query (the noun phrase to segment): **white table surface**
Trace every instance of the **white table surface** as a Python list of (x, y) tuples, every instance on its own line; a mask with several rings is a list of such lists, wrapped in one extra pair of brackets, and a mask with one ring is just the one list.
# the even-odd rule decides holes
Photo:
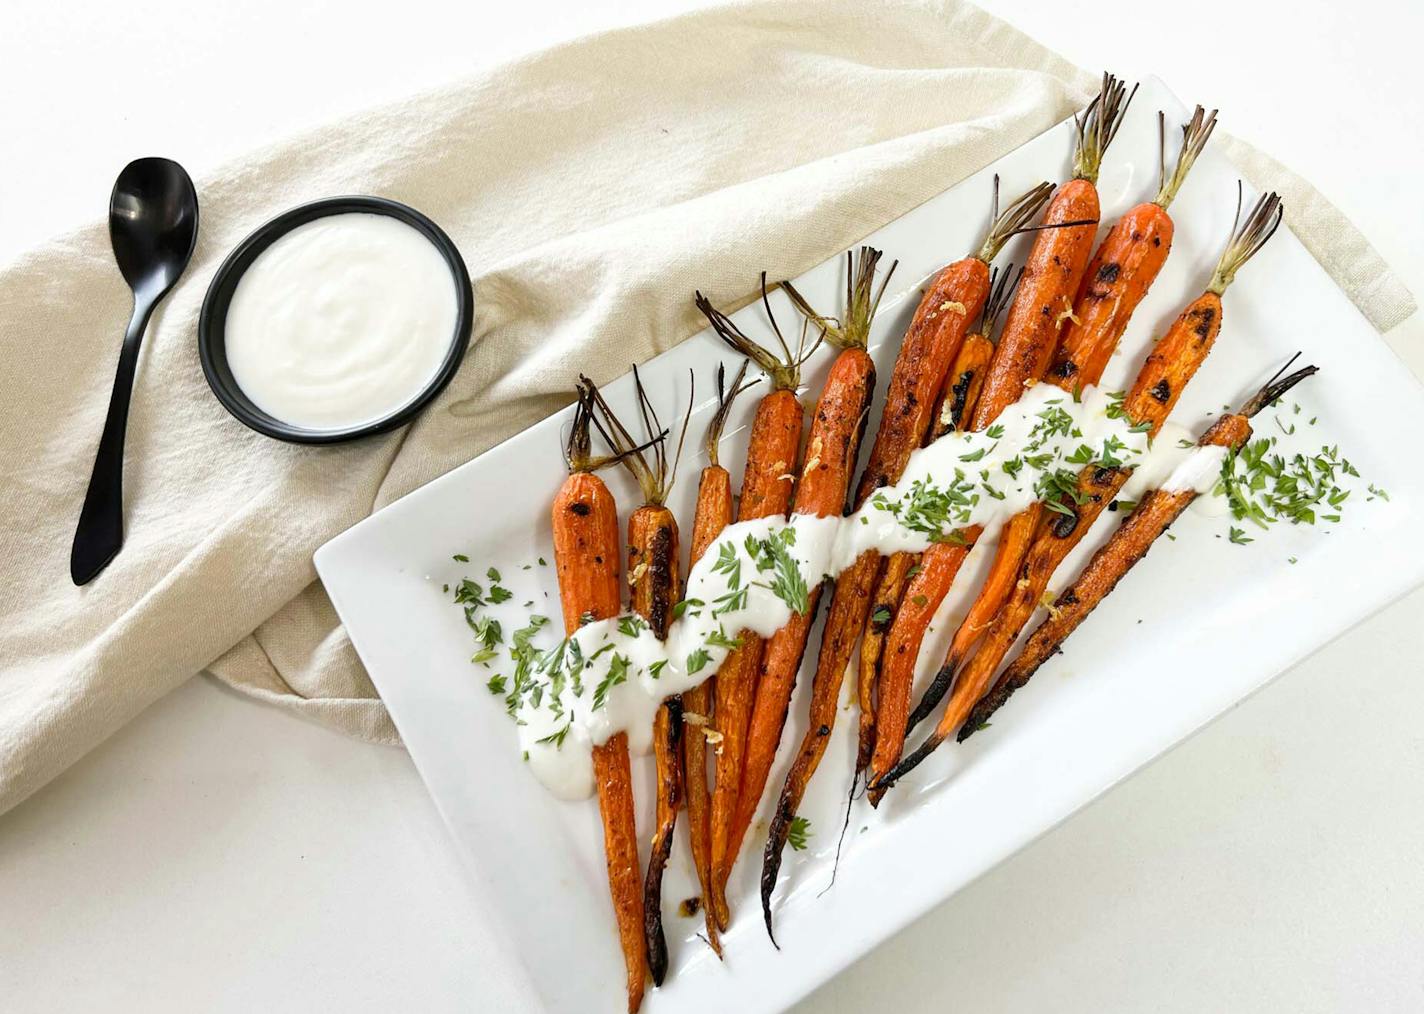
[[(1424, 591), (1376, 616), (926, 917), (809, 999), (806, 1011), (924, 1010), (1420, 1011), (1424, 996)], [(0, 1007), (7, 1011), (482, 1010), (479, 932), (450, 841), (404, 752), (364, 745), (244, 699), (207, 679), (194, 679), (0, 822)], [(130, 156), (167, 153), (198, 174), (277, 135), (426, 87), (560, 39), (690, 5), (687, 1), (469, 3), (255, 0), (219, 5), (180, 0), (10, 0), (0, 23), (1, 260), (103, 211), (114, 174)], [(1423, 5), (1416, 0), (1195, 1), (1104, 5), (1104, 18), (1065, 17), (1062, 0), (990, 0), (986, 5), (1082, 65), (1161, 75), (1183, 98), (1222, 106), (1224, 124), (1306, 175), (1358, 222), (1415, 291), (1424, 294), (1424, 134)], [(1389, 338), (1416, 371), (1424, 373), (1424, 321), (1417, 315)], [(395, 13), (419, 48), (389, 53), (390, 32), (370, 32)]]

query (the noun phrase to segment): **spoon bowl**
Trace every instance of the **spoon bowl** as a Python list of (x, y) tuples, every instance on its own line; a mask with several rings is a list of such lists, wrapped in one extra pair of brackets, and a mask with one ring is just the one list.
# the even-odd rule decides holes
[(127, 165), (117, 179), (110, 199), (109, 222), (111, 245), (122, 276), (135, 293), (158, 285), (157, 298), (170, 289), (189, 262), (196, 243), (198, 218), (197, 196), (191, 179), (179, 164), (166, 158), (151, 157), (135, 160)]
[(133, 311), (121, 348), (110, 404), (72, 546), (70, 572), (75, 585), (86, 584), (105, 568), (121, 548), (123, 540), (122, 497), (123, 452), (128, 411), (142, 337), (152, 311), (178, 279), (189, 262), (196, 243), (199, 210), (196, 192), (188, 173), (173, 160), (153, 157), (132, 161), (121, 171), (111, 194), (109, 223), (111, 243), (120, 272), (133, 292)]

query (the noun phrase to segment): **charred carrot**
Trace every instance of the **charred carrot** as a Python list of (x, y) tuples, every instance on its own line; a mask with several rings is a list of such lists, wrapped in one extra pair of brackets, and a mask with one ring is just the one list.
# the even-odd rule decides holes
[[(1089, 261), (1101, 209), (1096, 184), (1103, 155), (1115, 135), (1131, 99), (1123, 83), (1105, 73), (1100, 92), (1075, 122), (1078, 132), (1073, 179), (1061, 186), (1045, 209), (1043, 227), (1033, 244), (968, 428), (979, 432), (991, 425), (1005, 408), (1018, 401), (1027, 387), (1044, 376)], [(889, 686), (883, 671), (876, 720), (876, 740), (866, 784), (877, 782), (898, 761), (908, 727), (908, 709), (899, 706), (911, 691), (908, 685)], [(930, 547), (923, 555), (920, 568), (904, 595), (939, 606), (958, 572), (959, 545), (946, 543)], [(904, 647), (919, 650), (933, 609), (926, 615), (920, 610), (895, 616), (888, 636)], [(996, 552), (1001, 557), (1013, 553), (1028, 520), (1016, 520), (1003, 527)], [(896, 669), (897, 678), (907, 680), (913, 675), (913, 658), (907, 669)], [(883, 789), (868, 793), (873, 804), (879, 802)], [(929, 694), (945, 692), (942, 687), (931, 685)]]
[[(1049, 227), (1038, 233), (1028, 258), (969, 428), (977, 431), (988, 427), (1007, 406), (1020, 400), (1026, 381), (1040, 379), (1048, 368), (1063, 322), (1072, 314), (1072, 304), (1088, 264), (1101, 211), (1096, 182), (1103, 157), (1121, 123), (1132, 97), (1115, 77), (1105, 73), (1101, 90), (1080, 117), (1074, 117), (1078, 130), (1073, 179), (1059, 187), (1044, 212), (1043, 225)], [(1085, 223), (1068, 227), (1067, 222)]]
[[(762, 301), (782, 352), (780, 359), (750, 339), (698, 292), (697, 304), (720, 337), (735, 350), (757, 363), (768, 377), (772, 389), (761, 399), (754, 417), (744, 471), (738, 517), (740, 521), (786, 515), (791, 506), (803, 423), (803, 408), (796, 395), (801, 365), (815, 347), (807, 348), (804, 338), (794, 354), (782, 335), (770, 307), (765, 275), (761, 276)], [(713, 875), (710, 903), (719, 928), (725, 930), (730, 919), (725, 890), (734, 851), (729, 851), (740, 788), (747, 730), (755, 695), (755, 683), (763, 651), (763, 641), (755, 632), (743, 630), (736, 636), (742, 644), (726, 658), (716, 676), (713, 731), (719, 736), (715, 751), (715, 778), (710, 819)]]
[[(1046, 181), (1023, 195), (999, 213), (997, 177), (990, 227), (977, 253), (940, 270), (923, 294), (897, 356), (888, 387), (881, 422), (850, 506), (859, 509), (876, 490), (898, 481), (912, 452), (921, 445), (932, 423), (936, 397), (971, 325), (991, 290), (989, 264), (1011, 237), (1027, 229), (1053, 189)], [(791, 818), (809, 782), (819, 764), (836, 719), (838, 697), (843, 678), (870, 611), (872, 593), (884, 559), (877, 552), (867, 551), (838, 576), (829, 609), (813, 681), (808, 731), (797, 750), (774, 814), (785, 824), (769, 837), (762, 875), (763, 890), (774, 884)], [(874, 706), (862, 701), (863, 712)]]
[[(1215, 127), (1216, 115), (1198, 106), (1184, 131), (1176, 168), (1169, 174), (1166, 167), (1164, 118), (1159, 112), (1159, 136), (1163, 139), (1158, 192), (1153, 200), (1132, 208), (1114, 225), (1089, 264), (1062, 337), (1044, 380), (1070, 392), (1098, 383), (1131, 318), (1168, 258), (1175, 228), (1168, 210)], [(1010, 594), (1024, 556), (1042, 518), (1043, 508), (1036, 504), (1010, 520), (1000, 535), (995, 557), (981, 590), (955, 633), (942, 672), (952, 676), (934, 680), (917, 706), (910, 720), (911, 729), (940, 703), (954, 673), (973, 649)]]
[[(975, 717), (982, 715), (981, 723), (963, 725), (959, 738), (966, 739), (1036, 673), (1040, 666), (1060, 650), (1062, 644), (1140, 560), (1198, 495), (1196, 490), (1160, 488), (1144, 493), (1131, 513), (1106, 544), (1097, 551), (1071, 585), (1053, 603), (1048, 616), (1030, 636), (1017, 658), (1006, 668), (992, 691), (975, 707)], [(1221, 416), (1198, 440), (1198, 447), (1220, 446), (1233, 451), (1245, 444), (1252, 436), (1252, 418), (1263, 408), (1273, 403), (1300, 382), (1318, 371), (1311, 365), (1285, 375), (1289, 362), (1236, 413)]]
[[(633, 438), (594, 387), (592, 393), (597, 412), (593, 422), (640, 486), (644, 501), (628, 519), (628, 576), (632, 611), (643, 618), (657, 639), (666, 640), (675, 605), (681, 597), (679, 532), (674, 514), (666, 507), (686, 432), (686, 418), (675, 457), (669, 462), (662, 426), (634, 365), (633, 374), (647, 450), (637, 448)], [(676, 695), (663, 702), (654, 719), (653, 745), (657, 780), (655, 828), (644, 886), (644, 932), (648, 967), (655, 985), (661, 985), (667, 972), (668, 954), (662, 920), (661, 881), (671, 849), (682, 794), (679, 757), (682, 734), (682, 700)]]
[[(689, 835), (694, 864), (702, 894), (707, 943), (721, 957), (720, 933), (711, 902), (712, 890), (711, 797), (707, 774), (707, 732), (713, 732), (715, 675), (683, 695), (683, 780), (686, 797)], [(719, 462), (719, 444), (733, 401), (741, 391), (746, 369), (745, 359), (729, 390), (725, 385), (723, 368), (719, 366), (717, 378), (718, 407), (706, 434), (707, 465), (701, 472), (690, 551), (690, 565), (695, 565), (733, 518), (731, 476)]]
[[(1060, 187), (1044, 212), (1044, 226), (1060, 225), (1038, 233), (968, 428), (977, 431), (989, 427), (1007, 406), (1017, 402), (1026, 388), (1044, 376), (1088, 265), (1101, 208), (1096, 183), (1104, 154), (1118, 131), (1133, 96), (1112, 74), (1104, 74), (1100, 92), (1075, 121), (1077, 132), (1073, 179)], [(1033, 518), (1019, 515), (1001, 529), (985, 591), (998, 591), (1012, 575), (1013, 565), (1031, 535)], [(886, 743), (876, 751), (893, 765), (911, 722), (918, 722), (947, 691), (954, 670), (942, 667), (924, 696), (931, 704), (920, 703), (904, 729), (886, 729)], [(940, 604), (950, 588), (930, 583), (932, 575), (940, 580), (957, 574), (957, 567), (923, 567), (906, 593)], [(954, 548), (933, 546), (923, 556), (931, 563), (937, 555), (952, 554)], [(882, 777), (887, 769), (871, 767), (870, 778)], [(964, 625), (978, 623), (973, 607)], [(923, 641), (924, 630), (914, 639), (906, 632), (906, 640)], [(1065, 226), (1080, 220), (1091, 224)]]
[[(1130, 475), (1132, 469), (1089, 466), (1078, 475), (1075, 488), (1040, 524), (1010, 596), (974, 654), (958, 676), (948, 704), (932, 736), (879, 780), (883, 792), (914, 768), (966, 720), (983, 721), (971, 713), (990, 686), (996, 669), (1043, 598), (1055, 568), (1079, 541)], [(1122, 404), (1127, 416), (1151, 435), (1160, 429), (1184, 388), (1211, 350), (1221, 326), (1222, 296), (1238, 271), (1271, 237), (1282, 219), (1278, 194), (1262, 196), (1244, 222), (1236, 226), (1208, 289), (1184, 310), (1151, 352)]]
[[(882, 252), (863, 246), (855, 256), (847, 254), (846, 303), (843, 318), (838, 321), (817, 315), (789, 282), (781, 285), (796, 306), (839, 349), (816, 407), (793, 506), (794, 513), (819, 517), (840, 516), (845, 508), (848, 489), (875, 386), (875, 365), (867, 351), (870, 326), (895, 266), (891, 265), (876, 289), (876, 270)], [(762, 659), (746, 744), (746, 753), (725, 863), (729, 873), (757, 808), (781, 738), (792, 690), (819, 601), (819, 586), (810, 590), (804, 611), (793, 613), (790, 622), (768, 640)]]
[[(867, 796), (873, 807), (878, 805), (884, 791), (875, 777), (876, 773), (886, 770), (897, 761), (903, 742), (915, 666), (923, 638), (931, 620), (942, 600), (933, 600), (920, 593), (909, 594), (908, 588), (887, 638), (880, 679), (876, 713), (876, 739), (868, 769)], [(924, 554), (921, 559), (921, 573), (927, 573), (928, 587), (949, 589), (962, 563), (980, 533), (977, 526), (968, 530), (962, 540), (945, 545), (944, 551)]]
[[(589, 428), (594, 416), (596, 387), (585, 380), (580, 383), (578, 406), (565, 454), (570, 472), (555, 498), (552, 513), (554, 552), (566, 633), (574, 633), (588, 617), (600, 619), (617, 616), (621, 608), (617, 506), (610, 491), (593, 470), (616, 458), (596, 458), (591, 454)], [(620, 733), (593, 749), (593, 763), (603, 828), (607, 873), (627, 976), (628, 1011), (632, 1014), (641, 1006), (647, 973), (637, 835), (627, 734)]]
[[(926, 445), (951, 430), (965, 428), (974, 411), (995, 346), (992, 336), (996, 320), (1011, 297), (1023, 273), (1014, 274), (1011, 264), (1006, 272), (991, 271), (990, 295), (985, 303), (977, 329), (967, 337), (945, 379)], [(858, 697), (862, 704), (855, 772), (858, 777), (870, 764), (875, 741), (875, 714), (874, 689), (878, 686), (885, 642), (904, 597), (907, 582), (920, 570), (920, 553), (897, 552), (884, 564), (876, 588), (861, 645), (858, 666)]]
[[(1091, 262), (1047, 379), (1066, 390), (1098, 383), (1132, 316), (1168, 258), (1175, 227), (1168, 210), (1216, 126), (1216, 110), (1208, 114), (1200, 105), (1183, 129), (1182, 143), (1174, 170), (1168, 175), (1164, 159), (1160, 169), (1159, 190), (1153, 200), (1133, 207), (1113, 226)], [(1159, 112), (1159, 133), (1165, 132), (1164, 117)]]

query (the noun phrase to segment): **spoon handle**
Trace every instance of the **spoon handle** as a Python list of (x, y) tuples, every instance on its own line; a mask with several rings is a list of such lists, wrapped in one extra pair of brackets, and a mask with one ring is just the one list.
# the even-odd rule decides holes
[(121, 348), (111, 399), (84, 502), (80, 514), (71, 551), (70, 570), (75, 585), (84, 585), (98, 575), (117, 554), (123, 543), (122, 482), (125, 435), (131, 395), (142, 338), (154, 305), (154, 300), (136, 297), (133, 313)]

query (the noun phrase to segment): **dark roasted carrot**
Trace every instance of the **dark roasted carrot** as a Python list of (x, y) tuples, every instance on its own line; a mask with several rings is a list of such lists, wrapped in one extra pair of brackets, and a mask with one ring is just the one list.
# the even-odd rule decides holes
[[(1044, 211), (1043, 227), (1033, 244), (970, 421), (969, 430), (985, 430), (1007, 406), (1017, 402), (1028, 385), (1041, 378), (1048, 367), (1063, 322), (1072, 312), (1071, 302), (1090, 258), (1100, 210), (1095, 181), (1102, 154), (1126, 109), (1125, 90), (1111, 75), (1105, 75), (1103, 89), (1080, 121), (1075, 178), (1058, 189)], [(872, 782), (887, 773), (877, 762), (893, 764), (898, 757), (908, 726), (908, 708), (903, 715), (892, 705), (910, 692), (909, 686), (888, 688), (882, 671), (876, 719), (876, 744), (868, 776)], [(922, 556), (920, 569), (904, 592), (910, 598), (941, 602), (957, 572), (959, 548), (951, 543), (931, 546)], [(920, 644), (930, 617), (903, 611), (894, 618), (889, 636), (904, 644)], [(907, 679), (913, 674), (913, 660), (908, 671), (896, 669), (897, 677)], [(923, 623), (919, 630), (896, 629), (911, 623)]]
[[(1058, 596), (1041, 625), (1032, 633), (1017, 657), (1004, 671), (991, 692), (980, 701), (972, 714), (980, 721), (962, 726), (959, 739), (967, 738), (1001, 707), (1016, 690), (1023, 686), (1129, 572), (1197, 496), (1196, 490), (1155, 489), (1145, 493), (1117, 531), (1094, 555), (1071, 585)], [(1251, 438), (1251, 417), (1318, 370), (1311, 365), (1284, 376), (1290, 362), (1236, 413), (1221, 416), (1203, 435), (1197, 445), (1238, 449)]]
[[(1217, 117), (1198, 106), (1190, 122), (1183, 129), (1183, 141), (1175, 168), (1169, 176), (1164, 156), (1159, 169), (1159, 190), (1154, 200), (1134, 207), (1114, 225), (1089, 264), (1045, 380), (1071, 392), (1098, 383), (1135, 310), (1166, 262), (1175, 229), (1168, 210), (1213, 131)], [(1009, 595), (1029, 545), (1042, 518), (1043, 508), (1036, 504), (1010, 520), (1001, 532), (989, 573), (954, 636), (942, 672), (953, 675), (978, 642)], [(938, 677), (925, 692), (910, 719), (911, 729), (939, 704), (951, 680)], [(1159, 131), (1164, 131), (1164, 119), (1159, 113)]]
[[(720, 337), (734, 349), (757, 363), (768, 376), (772, 389), (760, 400), (752, 426), (738, 512), (739, 521), (787, 515), (792, 501), (803, 421), (803, 408), (795, 393), (799, 383), (800, 367), (810, 352), (803, 341), (794, 354), (781, 334), (771, 310), (765, 275), (761, 276), (762, 301), (783, 354), (780, 359), (754, 342), (698, 292), (697, 304)], [(710, 818), (712, 846), (712, 893), (709, 901), (720, 929), (726, 930), (730, 914), (724, 890), (735, 851), (730, 849), (741, 779), (747, 731), (764, 644), (756, 633), (743, 630), (737, 636), (741, 643), (724, 661), (715, 678), (714, 729), (719, 738), (715, 750), (715, 777)]]
[(1122, 83), (1105, 73), (1100, 93), (1077, 122), (1078, 140), (1074, 162), (1074, 178), (1059, 188), (1045, 210), (1043, 224), (1048, 227), (1076, 221), (1085, 225), (1045, 229), (1038, 234), (1028, 258), (970, 426), (975, 431), (988, 427), (1007, 406), (1020, 400), (1026, 382), (1041, 378), (1048, 368), (1063, 322), (1068, 318), (1091, 255), (1100, 209), (1096, 182), (1104, 153), (1116, 134), (1132, 98)]
[[(712, 866), (711, 801), (707, 767), (707, 732), (714, 732), (714, 691), (716, 676), (683, 693), (683, 777), (687, 806), (689, 835), (694, 864), (702, 894), (706, 936), (709, 946), (721, 957), (720, 933), (711, 902), (713, 878)], [(733, 499), (730, 473), (719, 464), (719, 444), (733, 401), (741, 391), (747, 365), (745, 359), (729, 390), (725, 385), (723, 368), (719, 366), (717, 378), (719, 405), (707, 432), (706, 447), (709, 463), (701, 472), (690, 550), (690, 565), (695, 565), (733, 518)]]
[[(931, 619), (943, 600), (907, 593), (900, 606), (886, 643), (876, 711), (877, 732), (874, 749), (869, 766), (868, 797), (873, 806), (877, 806), (883, 793), (875, 777), (877, 773), (888, 770), (898, 759), (903, 740), (915, 667), (922, 641)], [(944, 552), (924, 554), (920, 565), (923, 570), (943, 572), (930, 574), (926, 587), (948, 591), (978, 532), (972, 528), (964, 541), (946, 547)]]
[[(655, 827), (644, 887), (644, 927), (649, 969), (655, 985), (662, 985), (668, 966), (668, 952), (663, 928), (661, 897), (662, 875), (671, 852), (677, 814), (682, 799), (679, 756), (683, 731), (681, 697), (673, 696), (662, 705), (655, 716), (653, 741), (657, 781)], [(659, 639), (665, 639), (672, 609), (680, 595), (678, 527), (672, 513), (663, 505), (644, 504), (630, 516), (628, 524), (629, 566), (633, 611), (645, 619)]]
[(857, 679), (857, 699), (860, 705), (855, 774), (859, 775), (869, 764), (875, 741), (875, 695), (878, 687), (885, 641), (913, 569), (918, 566), (919, 554), (897, 552), (883, 562), (875, 586), (859, 653)]
[[(846, 305), (841, 321), (817, 315), (789, 282), (781, 285), (792, 301), (839, 351), (816, 406), (793, 506), (794, 513), (818, 517), (839, 516), (844, 512), (851, 475), (875, 388), (875, 366), (866, 349), (873, 317), (894, 269), (893, 263), (876, 290), (875, 279), (881, 252), (864, 246), (854, 256), (847, 254)], [(788, 624), (769, 639), (763, 654), (747, 738), (741, 783), (725, 859), (725, 873), (729, 873), (759, 804), (780, 740), (796, 676), (819, 601), (819, 585), (810, 591), (804, 612), (794, 613)]]
[[(926, 742), (880, 779), (884, 790), (920, 763), (971, 716), (976, 704), (989, 688), (996, 669), (1040, 603), (1058, 563), (1073, 549), (1131, 474), (1131, 469), (1088, 466), (1079, 474), (1076, 494), (1041, 522), (1008, 600), (956, 681), (947, 706), (936, 729)], [(1280, 197), (1273, 193), (1261, 198), (1246, 219), (1235, 230), (1208, 289), (1188, 306), (1151, 351), (1122, 404), (1127, 416), (1153, 435), (1162, 426), (1186, 384), (1208, 356), (1221, 327), (1222, 296), (1238, 270), (1272, 235), (1281, 221)]]
[[(659, 641), (666, 639), (676, 603), (681, 597), (679, 532), (674, 514), (666, 507), (686, 433), (685, 417), (675, 457), (670, 461), (666, 451), (666, 435), (634, 365), (633, 375), (646, 442), (641, 448), (595, 388), (591, 388), (595, 409), (594, 424), (639, 485), (645, 501), (628, 518), (628, 573), (632, 611), (643, 618)], [(668, 966), (668, 953), (663, 929), (661, 888), (663, 873), (672, 848), (676, 819), (682, 796), (680, 755), (682, 732), (682, 700), (674, 695), (659, 708), (654, 720), (653, 743), (657, 779), (655, 828), (644, 886), (644, 931), (648, 967), (655, 985), (662, 985)], [(690, 391), (688, 414), (694, 397)]]
[[(1000, 213), (996, 177), (994, 205), (989, 229), (978, 253), (944, 267), (925, 290), (903, 340), (890, 379), (880, 425), (850, 506), (858, 509), (876, 490), (899, 480), (911, 453), (921, 444), (932, 423), (938, 392), (971, 324), (990, 292), (989, 263), (1012, 236), (1024, 230), (1036, 216), (1053, 188), (1046, 182), (1022, 195)], [(818, 765), (835, 722), (838, 697), (846, 669), (869, 614), (872, 592), (883, 561), (879, 554), (869, 550), (838, 576), (829, 609), (813, 681), (809, 730), (799, 747), (774, 814), (793, 813)], [(768, 841), (762, 881), (774, 885), (790, 817)]]
[[(614, 497), (592, 470), (610, 459), (595, 459), (590, 452), (589, 430), (594, 404), (593, 386), (587, 383), (579, 388), (579, 405), (566, 452), (570, 473), (553, 501), (552, 522), (555, 561), (566, 632), (573, 633), (588, 616), (599, 619), (615, 616), (621, 611), (618, 515)], [(647, 972), (643, 924), (643, 906), (631, 771), (626, 734), (620, 733), (593, 749), (593, 764), (603, 828), (608, 879), (626, 967), (628, 1010), (632, 1014), (641, 1006)]]
[[(952, 430), (965, 428), (977, 404), (986, 373), (994, 353), (993, 329), (1000, 314), (1012, 297), (1023, 271), (1015, 274), (1011, 264), (1005, 272), (991, 271), (990, 293), (985, 302), (978, 327), (965, 338), (950, 370), (945, 376), (931, 427), (924, 441), (927, 445)], [(884, 644), (899, 609), (908, 582), (919, 570), (921, 553), (896, 552), (881, 568), (861, 644), (858, 673), (858, 697), (861, 707), (855, 772), (858, 777), (869, 765), (874, 747), (876, 718), (874, 693), (879, 681)]]
[[(1099, 93), (1075, 122), (1078, 132), (1073, 178), (1058, 189), (1045, 211), (1044, 226), (1060, 225), (1040, 232), (1034, 242), (968, 429), (979, 431), (991, 425), (1005, 408), (1018, 401), (1027, 387), (1045, 376), (1065, 321), (1073, 315), (1073, 302), (1088, 266), (1101, 209), (1096, 184), (1103, 157), (1118, 129), (1133, 96), (1115, 77), (1105, 73)], [(1034, 517), (1014, 518), (1001, 529), (985, 590), (1001, 589), (1032, 532)], [(948, 689), (954, 670), (942, 666), (903, 730), (885, 730), (894, 742), (878, 752), (885, 756), (903, 746), (904, 733), (936, 704)], [(958, 568), (923, 567), (907, 593), (942, 602), (949, 589), (929, 585), (931, 575), (942, 578)], [(977, 629), (982, 613), (998, 605), (988, 600), (970, 612), (959, 630)], [(924, 555), (928, 563), (936, 555), (952, 553), (952, 547), (932, 546)], [(1063, 223), (1080, 221), (1092, 223), (1066, 227)], [(872, 778), (885, 775), (882, 770), (872, 772)]]

